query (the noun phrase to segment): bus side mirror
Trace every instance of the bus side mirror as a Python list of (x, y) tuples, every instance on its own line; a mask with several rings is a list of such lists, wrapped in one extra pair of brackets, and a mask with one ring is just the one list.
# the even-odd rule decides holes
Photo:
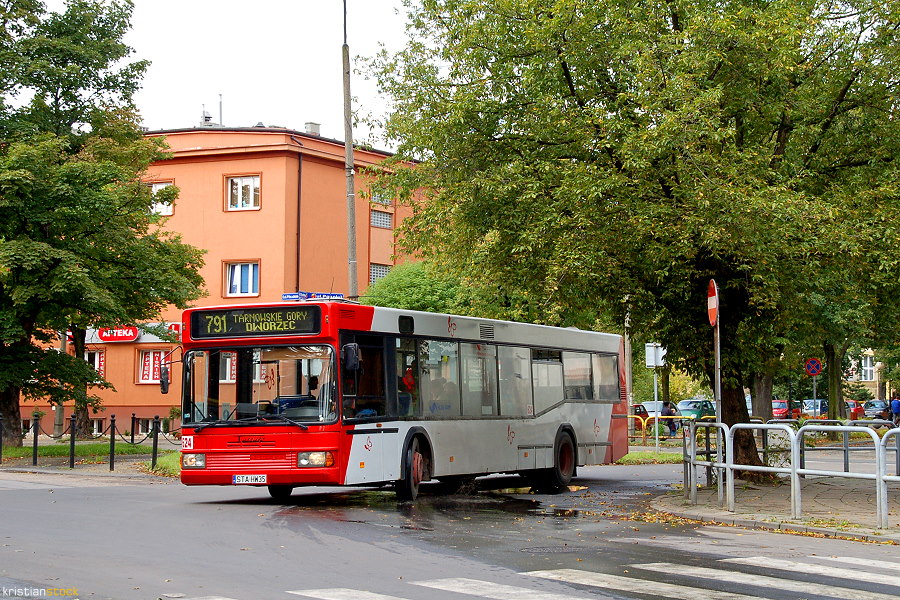
[(169, 369), (168, 365), (160, 365), (160, 390), (161, 394), (168, 394), (169, 388)]
[(360, 363), (359, 356), (359, 345), (356, 343), (352, 343), (346, 344), (342, 347), (342, 355), (341, 357), (343, 369), (347, 371), (358, 371)]

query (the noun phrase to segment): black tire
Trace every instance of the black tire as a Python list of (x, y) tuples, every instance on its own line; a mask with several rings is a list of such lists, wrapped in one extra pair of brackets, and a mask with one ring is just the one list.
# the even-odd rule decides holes
[(294, 487), (289, 485), (269, 485), (267, 488), (270, 495), (273, 499), (281, 501), (285, 500), (291, 496)]
[(404, 453), (403, 478), (396, 483), (396, 493), (399, 501), (414, 501), (418, 495), (421, 482), (427, 480), (429, 476), (429, 460), (418, 437), (413, 437), (409, 443)]
[(554, 466), (548, 469), (541, 469), (533, 478), (535, 491), (551, 493), (557, 493), (566, 490), (572, 479), (575, 475), (577, 458), (574, 441), (570, 433), (561, 430), (554, 444)]

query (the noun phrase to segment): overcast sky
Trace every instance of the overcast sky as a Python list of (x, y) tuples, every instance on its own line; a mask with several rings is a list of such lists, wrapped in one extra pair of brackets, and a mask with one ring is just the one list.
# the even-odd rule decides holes
[[(133, 28), (125, 40), (135, 51), (134, 58), (152, 61), (136, 99), (145, 126), (153, 130), (189, 127), (199, 124), (204, 106), (214, 122), (219, 122), (219, 95), (222, 94), (222, 122), (227, 126), (277, 125), (302, 130), (307, 120), (320, 123), (322, 136), (344, 140), (341, 53), (343, 38), (343, 0), (134, 0)], [(396, 51), (404, 43), (404, 19), (400, 0), (348, 0), (348, 40), (353, 67), (359, 67), (356, 57), (376, 54), (379, 41)], [(353, 108), (362, 114), (372, 111), (381, 114), (384, 106), (376, 94), (374, 84), (357, 75), (351, 75), (351, 93), (358, 98)], [(354, 131), (355, 139), (366, 139), (369, 131), (361, 128)]]

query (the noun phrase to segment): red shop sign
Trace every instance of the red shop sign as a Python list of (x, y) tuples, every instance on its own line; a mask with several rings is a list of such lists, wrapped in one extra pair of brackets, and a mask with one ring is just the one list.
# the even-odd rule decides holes
[(139, 329), (135, 326), (122, 326), (124, 327), (110, 328), (100, 328), (98, 331), (98, 336), (102, 342), (133, 342), (137, 340), (139, 336)]

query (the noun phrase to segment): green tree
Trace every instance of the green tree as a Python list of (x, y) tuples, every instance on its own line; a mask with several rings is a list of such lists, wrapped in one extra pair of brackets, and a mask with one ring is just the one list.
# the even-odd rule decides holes
[(459, 280), (439, 276), (428, 269), (426, 264), (419, 262), (411, 262), (394, 266), (386, 276), (373, 284), (360, 299), (364, 304), (430, 312), (457, 313), (463, 308), (462, 291)]
[[(529, 296), (547, 319), (565, 324), (576, 316), (607, 311), (621, 321), (628, 317), (636, 338), (646, 334), (667, 347), (670, 364), (708, 382), (712, 374), (712, 336), (705, 312), (707, 281), (719, 283), (723, 348), (723, 418), (728, 424), (748, 420), (743, 389), (753, 373), (772, 373), (771, 361), (812, 329), (811, 292), (821, 292), (831, 303), (827, 282), (854, 260), (879, 271), (871, 286), (853, 288), (859, 293), (898, 288), (898, 259), (888, 252), (900, 246), (896, 219), (900, 146), (896, 72), (900, 72), (899, 5), (872, 1), (690, 2), (491, 0), (423, 0), (410, 7), (407, 48), (394, 56), (382, 54), (373, 64), (383, 90), (394, 103), (385, 125), (398, 150), (391, 182), (416, 210), (404, 229), (407, 249), (474, 279)], [(751, 436), (738, 437), (737, 461), (758, 462)], [(824, 285), (810, 284), (813, 269)], [(414, 168), (402, 168), (403, 161), (418, 161)]]
[[(122, 64), (130, 50), (120, 42), (130, 19), (131, 2), (106, 3), (71, 0), (64, 14), (38, 14), (39, 22), (13, 42), (21, 58), (6, 96), (19, 88), (32, 94), (32, 103), (8, 114), (3, 127), (7, 137), (0, 151), (0, 413), (7, 425), (19, 423), (19, 397), (48, 397), (56, 403), (74, 399), (80, 432), (88, 431), (88, 406), (98, 400), (88, 392), (89, 386), (109, 386), (83, 361), (85, 332), (88, 327), (130, 323), (157, 318), (167, 304), (182, 307), (202, 293), (202, 253), (160, 227), (161, 221), (151, 210), (154, 199), (141, 178), (151, 163), (165, 157), (161, 142), (141, 136), (130, 98), (147, 63)], [(61, 330), (72, 332), (75, 356), (42, 350)], [(20, 444), (15, 425), (4, 429), (4, 443)]]

